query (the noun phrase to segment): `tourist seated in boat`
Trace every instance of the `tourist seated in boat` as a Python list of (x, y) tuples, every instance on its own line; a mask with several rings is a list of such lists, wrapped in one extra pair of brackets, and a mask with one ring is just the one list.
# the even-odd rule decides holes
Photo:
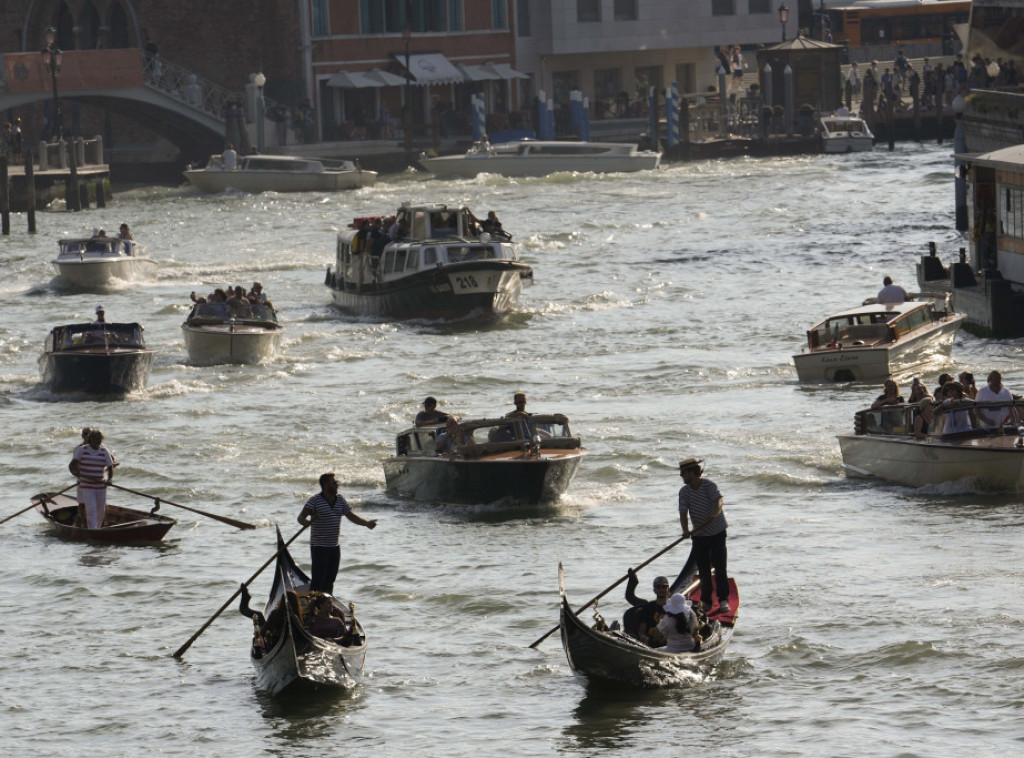
[(924, 440), (935, 427), (935, 405), (934, 400), (930, 397), (924, 397), (918, 402), (917, 406), (918, 410), (914, 420), (914, 425), (913, 432), (915, 437), (920, 440)]
[(348, 635), (350, 630), (341, 609), (334, 605), (329, 595), (319, 592), (314, 592), (309, 611), (305, 620), (305, 629), (315, 636), (325, 639), (340, 641)]
[(965, 397), (964, 390), (958, 382), (952, 381), (946, 383), (943, 387), (943, 398), (942, 407), (944, 417), (943, 434), (954, 434), (969, 431), (977, 427), (977, 423), (973, 416), (973, 409), (961, 407)]
[[(1002, 383), (1001, 373), (994, 370), (988, 375), (986, 385), (978, 390), (976, 398), (979, 402), (1011, 402), (1014, 398), (1013, 394)], [(996, 429), (1008, 421), (1012, 421), (1012, 414), (1009, 408), (978, 408), (979, 421), (985, 428)]]
[(933, 399), (925, 384), (917, 377), (915, 377), (912, 382), (911, 392), (908, 401), (912, 405), (920, 403), (923, 398)]
[[(904, 400), (895, 381), (890, 379), (885, 381), (883, 394), (877, 397), (870, 407), (874, 410), (888, 406), (904, 405)], [(902, 413), (893, 411), (880, 414), (880, 420), (885, 433), (892, 433), (895, 427), (899, 425), (902, 421)]]
[(249, 299), (251, 303), (268, 304), (267, 295), (263, 292), (263, 285), (258, 281), (253, 283), (249, 293)]
[(102, 228), (94, 231), (93, 236), (86, 244), (86, 252), (104, 252), (107, 248), (107, 240), (105, 232)]
[(965, 395), (968, 399), (975, 400), (979, 391), (978, 386), (977, 388), (973, 373), (965, 371), (958, 374), (958, 382), (960, 383), (964, 390)]
[(493, 238), (505, 241), (511, 241), (511, 235), (505, 232), (500, 221), (497, 216), (496, 212), (492, 210), (488, 212), (487, 219), (481, 223), (483, 231), (491, 235)]
[(447, 423), (448, 415), (437, 410), (437, 400), (432, 396), (428, 396), (423, 402), (424, 410), (418, 413), (415, 418), (414, 423), (415, 427), (430, 426), (436, 426)]
[(937, 386), (933, 394), (933, 396), (937, 402), (943, 400), (943, 387), (948, 382), (953, 381), (953, 375), (946, 373), (942, 373), (937, 380)]
[(668, 599), (663, 608), (664, 614), (657, 627), (665, 637), (666, 643), (662, 650), (663, 652), (674, 653), (690, 652), (694, 650), (695, 645), (699, 646), (699, 622), (696, 615), (692, 610), (690, 602), (681, 594), (674, 594)]
[(653, 582), (654, 601), (636, 597), (635, 591), (639, 581), (634, 569), (629, 568), (625, 599), (632, 607), (626, 611), (623, 617), (623, 629), (627, 634), (652, 647), (659, 647), (665, 644), (664, 636), (658, 628), (658, 624), (663, 615), (664, 607), (670, 596), (668, 578), (663, 576), (656, 577)]
[(437, 454), (442, 455), (451, 453), (455, 447), (465, 445), (469, 441), (465, 432), (459, 425), (459, 419), (453, 415), (449, 415), (447, 418), (445, 431), (438, 435), (436, 439), (435, 448)]

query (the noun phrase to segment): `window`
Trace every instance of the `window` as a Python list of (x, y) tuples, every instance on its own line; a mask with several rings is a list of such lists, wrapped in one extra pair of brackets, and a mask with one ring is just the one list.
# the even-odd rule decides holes
[(621, 79), (621, 69), (599, 69), (594, 71), (594, 87), (595, 97), (601, 100), (614, 100), (622, 90)]
[(768, 14), (772, 13), (771, 0), (748, 0), (748, 11), (750, 15), (763, 14)]
[(731, 16), (736, 15), (735, 9), (734, 0), (712, 0), (712, 16)]
[(601, 22), (601, 0), (577, 0), (577, 22)]
[(518, 36), (525, 37), (531, 36), (530, 19), (529, 4), (529, 0), (516, 0), (517, 22), (517, 32)]
[(614, 19), (617, 21), (623, 21), (638, 20), (638, 4), (637, 0), (614, 0)]
[(328, 5), (327, 0), (312, 0), (311, 7), (312, 36), (326, 36), (330, 33), (328, 13)]
[(424, 267), (428, 267), (436, 265), (437, 261), (437, 249), (433, 247), (429, 247), (424, 250), (423, 261)]
[(663, 72), (661, 66), (652, 66), (648, 67), (637, 67), (635, 71), (637, 96), (645, 100), (649, 95), (650, 88), (654, 86), (656, 95), (660, 95), (663, 90)]
[(492, 29), (508, 29), (507, 0), (492, 0)]
[(448, 30), (453, 31), (464, 31), (463, 0), (449, 0), (448, 9)]
[(680, 94), (696, 92), (696, 65), (692, 63), (676, 64), (675, 82), (676, 81)]

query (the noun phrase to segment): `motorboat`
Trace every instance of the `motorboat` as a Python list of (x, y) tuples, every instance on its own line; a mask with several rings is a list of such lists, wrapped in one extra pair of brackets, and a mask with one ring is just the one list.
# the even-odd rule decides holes
[(36, 509), (50, 525), (55, 534), (65, 539), (80, 541), (91, 541), (115, 544), (130, 544), (160, 541), (177, 522), (175, 519), (156, 513), (156, 507), (147, 512), (107, 503), (103, 525), (98, 528), (88, 528), (79, 517), (77, 499), (62, 494), (42, 493), (31, 498)]
[(874, 136), (867, 123), (859, 117), (848, 115), (830, 115), (820, 117), (820, 131), (823, 153), (842, 153), (870, 151), (874, 148)]
[(922, 439), (914, 436), (914, 421), (919, 411), (916, 405), (902, 405), (863, 410), (855, 414), (854, 433), (838, 435), (845, 474), (852, 478), (873, 478), (911, 487), (917, 487), (959, 481), (984, 489), (1011, 491), (1024, 490), (1024, 400), (997, 402), (978, 402), (963, 400), (935, 406), (936, 413), (928, 433)]
[(352, 689), (361, 682), (367, 650), (367, 640), (362, 626), (354, 617), (354, 607), (351, 603), (346, 607), (336, 597), (331, 597), (332, 605), (347, 615), (351, 633), (340, 639), (328, 639), (312, 634), (306, 624), (309, 605), (312, 599), (309, 577), (298, 568), (278, 530), (278, 547), (275, 576), (262, 619), (254, 619), (254, 634), (250, 652), (250, 660), (256, 672), (256, 683), (258, 688), (273, 696), (301, 686), (324, 687), (342, 690)]
[[(357, 218), (337, 235), (336, 265), (327, 269), (325, 284), (329, 287), (335, 304), (350, 312), (399, 318), (448, 319), (463, 318), (473, 314), (485, 317), (501, 316), (515, 307), (524, 287), (533, 281), (533, 268), (519, 260), (510, 236), (502, 231), (484, 232), (482, 224), (467, 207), (441, 204), (413, 205), (405, 202), (394, 216), (367, 216)], [(398, 234), (392, 240), (387, 234), (393, 223)]]
[(661, 153), (649, 150), (639, 150), (637, 144), (578, 141), (548, 141), (524, 139), (491, 145), (488, 141), (475, 141), (465, 154), (433, 157), (421, 156), (419, 162), (421, 167), (438, 176), (473, 177), (482, 173), (496, 174), (508, 177), (539, 177), (558, 172), (585, 172), (604, 173), (633, 172), (654, 169), (660, 165)]
[(199, 302), (194, 305), (182, 328), (191, 365), (239, 364), (256, 363), (273, 356), (278, 348), (284, 329), (278, 322), (276, 313), (270, 304), (242, 302)]
[(230, 169), (226, 167), (221, 155), (212, 155), (205, 167), (188, 169), (183, 174), (191, 184), (205, 193), (218, 193), (229, 189), (257, 193), (266, 191), (283, 192), (339, 191), (373, 186), (377, 178), (377, 172), (364, 170), (352, 161), (309, 158), (286, 155), (266, 155), (238, 156), (236, 168)]
[(444, 427), (423, 426), (405, 430), (397, 436), (395, 454), (383, 462), (387, 490), (393, 494), (420, 500), (457, 504), (482, 504), (535, 505), (555, 501), (566, 491), (587, 451), (570, 431), (567, 417), (560, 414), (534, 414), (527, 417), (470, 420), (459, 423), (450, 450), (438, 452), (437, 444)]
[(40, 359), (40, 368), (44, 383), (56, 392), (72, 391), (110, 395), (125, 394), (144, 387), (154, 359), (154, 351), (147, 348), (143, 336), (143, 327), (137, 323), (116, 323), (96, 322), (65, 325), (53, 328), (46, 338), (44, 352)]
[(879, 304), (872, 298), (864, 305), (835, 313), (807, 331), (807, 347), (793, 358), (800, 381), (866, 382), (882, 380), (897, 372), (910, 370), (942, 357), (949, 358), (955, 336), (964, 319), (964, 314), (952, 312), (947, 300), (934, 301), (928, 298), (895, 304)]
[[(559, 562), (560, 626), (561, 640), (569, 665), (579, 680), (585, 684), (629, 685), (646, 688), (668, 687), (691, 681), (687, 676), (715, 665), (722, 659), (733, 635), (739, 609), (739, 594), (734, 580), (730, 578), (729, 611), (721, 612), (715, 599), (701, 625), (701, 642), (688, 652), (669, 653), (646, 644), (622, 630), (616, 621), (609, 625), (595, 607), (593, 624), (588, 624), (580, 618), (580, 611), (573, 611), (565, 592), (563, 570)], [(701, 600), (700, 584), (697, 580), (681, 592), (696, 606)]]
[(82, 238), (59, 239), (59, 252), (52, 264), (58, 276), (58, 284), (78, 288), (104, 288), (118, 281), (128, 281), (151, 275), (155, 270), (156, 262), (146, 256), (145, 248), (133, 240), (124, 240), (118, 237), (94, 236)]

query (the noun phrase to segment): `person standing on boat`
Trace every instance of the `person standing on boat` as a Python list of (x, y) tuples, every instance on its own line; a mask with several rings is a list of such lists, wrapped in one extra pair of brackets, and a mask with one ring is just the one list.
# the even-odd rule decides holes
[(233, 147), (232, 143), (227, 143), (226, 147), (221, 156), (224, 169), (229, 170), (235, 170), (237, 167), (237, 154)]
[[(726, 520), (722, 511), (723, 499), (715, 483), (702, 477), (702, 461), (692, 457), (680, 462), (679, 467), (684, 483), (678, 494), (680, 520), (684, 538), (693, 537), (693, 552), (699, 572), (701, 589), (701, 607), (706, 611), (712, 607), (711, 599), (715, 585), (712, 580), (712, 566), (715, 572), (720, 612), (730, 612), (729, 585), (727, 570)], [(687, 518), (694, 524), (694, 530), (691, 534)]]
[(900, 285), (895, 285), (890, 276), (885, 276), (883, 280), (883, 287), (879, 292), (876, 299), (879, 304), (897, 304), (905, 302), (909, 299), (905, 290)]
[(533, 415), (525, 411), (527, 399), (525, 392), (519, 391), (514, 394), (513, 402), (514, 400), (515, 410), (510, 412), (505, 415), (505, 418), (513, 419), (518, 418), (526, 419)]
[(95, 312), (96, 316), (95, 320), (92, 325), (101, 325), (105, 324), (105, 311), (102, 305), (97, 306)]
[(877, 409), (886, 405), (902, 405), (904, 401), (897, 384), (894, 380), (889, 379), (884, 382), (883, 394), (877, 397), (875, 401), (871, 404), (871, 409)]
[(79, 502), (85, 512), (87, 529), (101, 529), (105, 518), (107, 486), (112, 482), (114, 468), (117, 464), (116, 459), (102, 444), (104, 438), (100, 429), (90, 429), (87, 444), (76, 447), (70, 467), (72, 472), (78, 479)]
[(337, 480), (334, 473), (329, 472), (322, 475), (319, 480), (321, 491), (306, 502), (297, 520), (304, 527), (312, 524), (310, 541), (311, 559), (312, 564), (310, 590), (333, 594), (333, 588), (340, 563), (340, 525), (343, 516), (353, 523), (373, 530), (377, 524), (377, 520), (366, 520), (354, 513), (345, 498), (339, 494)]
[(414, 422), (416, 427), (429, 426), (434, 426), (447, 423), (448, 415), (437, 410), (437, 401), (433, 396), (429, 396), (423, 401), (424, 410), (417, 414)]
[(134, 238), (127, 223), (122, 223), (119, 228), (118, 238), (122, 240), (122, 244), (125, 254), (129, 256), (133, 255), (133, 247), (132, 242)]

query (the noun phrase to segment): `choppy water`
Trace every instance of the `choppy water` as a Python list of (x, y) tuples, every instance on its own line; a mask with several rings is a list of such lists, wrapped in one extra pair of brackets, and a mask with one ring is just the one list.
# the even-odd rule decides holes
[[(12, 238), (1, 240), (3, 323), (0, 327), (1, 517), (23, 508), (32, 494), (69, 485), (66, 464), (81, 426), (101, 425), (120, 460), (119, 484), (260, 524), (248, 533), (166, 506), (180, 521), (162, 547), (120, 548), (61, 543), (32, 512), (0, 526), (3, 753), (10, 755), (136, 755), (141, 747), (166, 755), (629, 755), (700, 750), (722, 755), (1006, 755), (1020, 751), (1024, 668), (1019, 538), (1024, 508), (1016, 495), (976, 495), (963, 486), (915, 490), (844, 480), (835, 436), (878, 391), (874, 386), (800, 386), (790, 363), (804, 330), (827, 312), (875, 294), (885, 273), (911, 286), (916, 256), (934, 239), (948, 260), (956, 246), (949, 147), (903, 145), (894, 153), (695, 163), (644, 175), (438, 182), (418, 175), (388, 178), (372, 189), (330, 196), (200, 195), (180, 188), (122, 192), (106, 211), (42, 214), (35, 238), (16, 217)], [(738, 631), (723, 664), (658, 693), (586, 690), (573, 679), (555, 635), (536, 652), (527, 645), (557, 623), (556, 560), (564, 560), (570, 597), (584, 601), (678, 536), (676, 460), (701, 455), (726, 497), (731, 565), (743, 599)], [(334, 310), (322, 282), (338, 229), (353, 216), (393, 211), (402, 200), (461, 202), (498, 211), (536, 275), (516, 314), (491, 327), (359, 320)], [(348, 524), (339, 592), (354, 599), (371, 643), (366, 684), (350, 696), (316, 694), (275, 702), (256, 691), (246, 653), (251, 626), (231, 609), (211, 626), (180, 662), (169, 657), (274, 550), (273, 522), (292, 535), (298, 511), (324, 470), (334, 470), (360, 513), (380, 520), (373, 533)], [(381, 460), (428, 393), (466, 417), (505, 411), (516, 388), (528, 391), (530, 410), (565, 412), (591, 452), (559, 506), (522, 514), (485, 508), (459, 510), (394, 500), (384, 494)], [(158, 355), (147, 390), (118, 403), (59, 398), (39, 386), (36, 362), (50, 327), (90, 317), (101, 301), (110, 320), (139, 320)], [(288, 327), (282, 356), (265, 366), (189, 368), (180, 331), (189, 292), (261, 279)], [(62, 293), (49, 284), (56, 238), (127, 220), (160, 264), (157, 279), (101, 296)], [(923, 374), (930, 387), (941, 370), (1000, 368), (1012, 390), (1024, 388), (1019, 343), (960, 336), (951, 363)], [(641, 572), (644, 589), (656, 573), (673, 574), (685, 555), (675, 551)], [(617, 592), (600, 607), (611, 618), (622, 609)], [(270, 587), (266, 574), (252, 585), (257, 599)], [(308, 566), (305, 536), (294, 553)], [(145, 505), (121, 494), (112, 502)]]

